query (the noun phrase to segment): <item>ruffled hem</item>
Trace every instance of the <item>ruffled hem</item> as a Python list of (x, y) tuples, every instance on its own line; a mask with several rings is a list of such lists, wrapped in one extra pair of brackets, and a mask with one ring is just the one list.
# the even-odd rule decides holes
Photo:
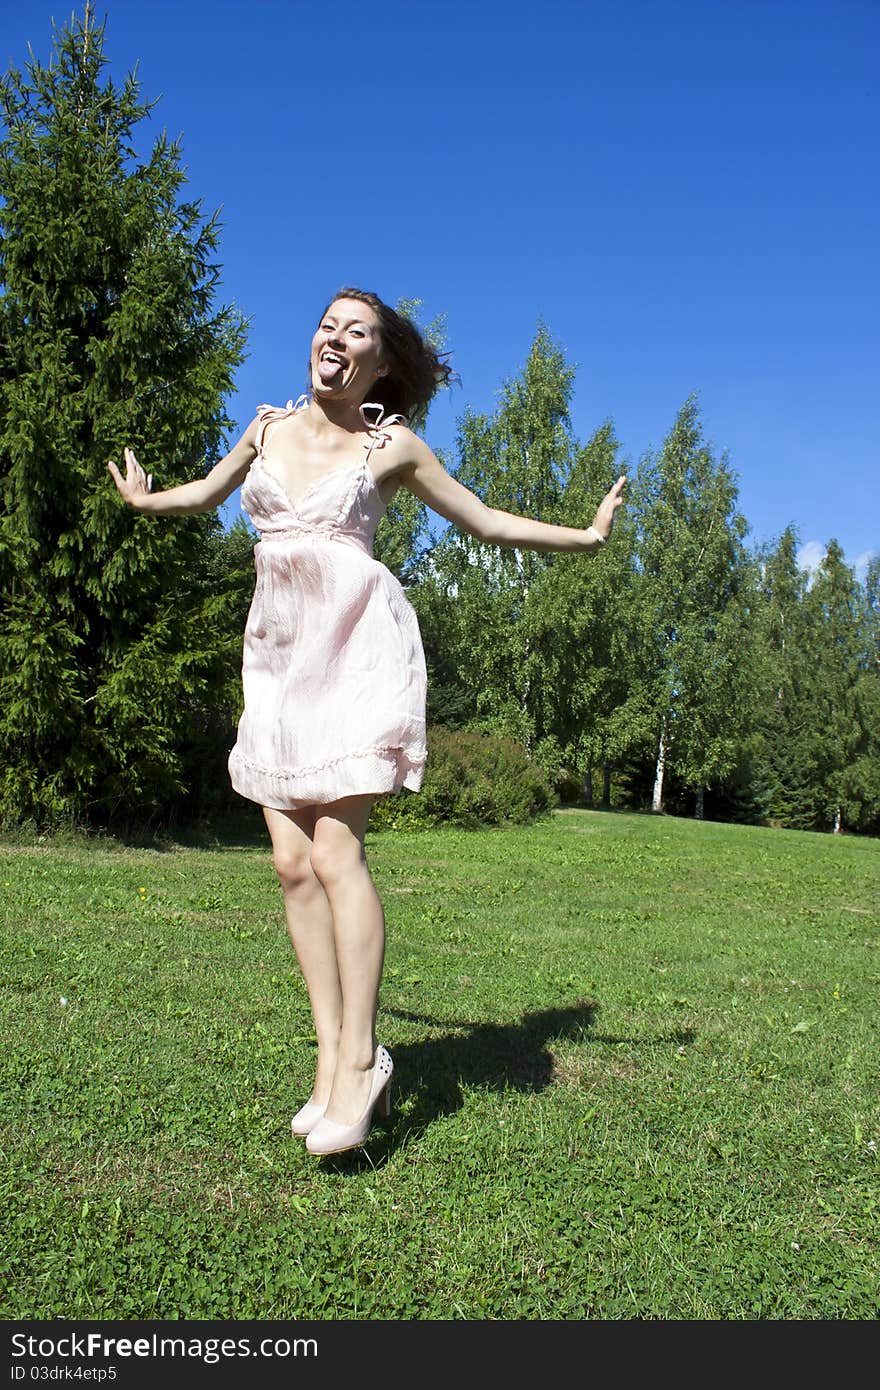
[(321, 764), (297, 769), (267, 769), (253, 763), (235, 746), (229, 756), (228, 767), (232, 787), (239, 795), (260, 805), (275, 809), (289, 810), (317, 804), (325, 804), (353, 795), (377, 795), (396, 794), (404, 788), (417, 792), (422, 784), (426, 763), (425, 749), (393, 747), (373, 748), (357, 753), (350, 753)]

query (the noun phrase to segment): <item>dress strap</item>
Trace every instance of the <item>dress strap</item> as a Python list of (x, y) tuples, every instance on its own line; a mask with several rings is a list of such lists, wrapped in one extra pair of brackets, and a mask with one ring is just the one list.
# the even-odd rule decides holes
[[(389, 416), (384, 416), (384, 408), (381, 404), (364, 402), (359, 408), (362, 419), (370, 431), (371, 438), (369, 442), (365, 441), (364, 446), (367, 450), (366, 462), (368, 461), (374, 448), (382, 448), (391, 439), (391, 435), (387, 431), (387, 427), (396, 423), (407, 424), (407, 417), (402, 414), (396, 414)], [(378, 413), (375, 419), (371, 420), (365, 412), (374, 411)]]
[(285, 407), (278, 407), (267, 404), (262, 404), (257, 407), (257, 414), (259, 421), (256, 440), (257, 453), (262, 456), (265, 433), (267, 425), (293, 414), (298, 413), (308, 405), (309, 401), (308, 395), (303, 394), (295, 401), (289, 399)]

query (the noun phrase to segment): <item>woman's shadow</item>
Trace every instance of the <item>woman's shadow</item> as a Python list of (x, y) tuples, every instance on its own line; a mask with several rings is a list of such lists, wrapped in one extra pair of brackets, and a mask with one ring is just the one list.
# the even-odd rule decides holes
[(364, 1148), (326, 1157), (325, 1162), (350, 1170), (381, 1166), (393, 1152), (436, 1119), (459, 1110), (465, 1102), (462, 1088), (493, 1091), (515, 1090), (536, 1094), (548, 1088), (555, 1076), (555, 1060), (547, 1043), (559, 1039), (639, 1046), (664, 1041), (680, 1046), (693, 1041), (692, 1030), (676, 1030), (663, 1037), (627, 1038), (593, 1033), (599, 1010), (598, 1003), (579, 999), (574, 1005), (524, 1014), (517, 1022), (506, 1025), (441, 1020), (404, 1010), (385, 1009), (384, 1014), (407, 1022), (454, 1030), (393, 1047), (394, 1073), (391, 1092), (395, 1104), (390, 1120), (381, 1125), (377, 1120)]

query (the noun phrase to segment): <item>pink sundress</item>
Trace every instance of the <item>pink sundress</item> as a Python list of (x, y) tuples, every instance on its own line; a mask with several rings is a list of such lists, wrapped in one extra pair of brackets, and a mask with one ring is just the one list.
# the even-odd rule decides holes
[(265, 426), (308, 405), (305, 396), (284, 408), (261, 406), (258, 452), (242, 487), (241, 504), (261, 534), (255, 549), (256, 586), (245, 629), (242, 670), (244, 709), (228, 765), (233, 788), (242, 796), (267, 808), (294, 809), (357, 794), (381, 794), (420, 789), (426, 762), (426, 665), (417, 616), (397, 578), (371, 554), (375, 531), (385, 509), (369, 461), (373, 450), (387, 442), (386, 428), (404, 417), (383, 418), (380, 406), (366, 404), (360, 409), (370, 432), (360, 463), (334, 469), (314, 481), (296, 501), (262, 464)]

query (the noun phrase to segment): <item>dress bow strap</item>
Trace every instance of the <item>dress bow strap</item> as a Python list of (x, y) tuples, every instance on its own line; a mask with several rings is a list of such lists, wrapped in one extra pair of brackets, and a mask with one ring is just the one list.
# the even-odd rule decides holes
[(309, 396), (303, 393), (296, 401), (288, 400), (284, 408), (279, 407), (268, 404), (262, 404), (257, 407), (257, 415), (259, 422), (256, 445), (258, 453), (262, 454), (264, 436), (267, 425), (275, 420), (282, 418), (288, 415), (298, 413), (309, 404)]
[(291, 399), (288, 400), (285, 407), (279, 407), (268, 404), (262, 404), (257, 407), (257, 415), (261, 417), (268, 414), (283, 415), (297, 413), (308, 405), (309, 399), (308, 394), (301, 394), (295, 402)]
[[(395, 414), (385, 417), (382, 404), (366, 402), (359, 407), (362, 419), (372, 435), (372, 440), (368, 445), (365, 441), (365, 447), (371, 452), (374, 447), (381, 448), (391, 439), (391, 435), (387, 431), (387, 427), (396, 423), (406, 423), (406, 416), (399, 414)], [(371, 420), (367, 412), (378, 412), (375, 418)]]

